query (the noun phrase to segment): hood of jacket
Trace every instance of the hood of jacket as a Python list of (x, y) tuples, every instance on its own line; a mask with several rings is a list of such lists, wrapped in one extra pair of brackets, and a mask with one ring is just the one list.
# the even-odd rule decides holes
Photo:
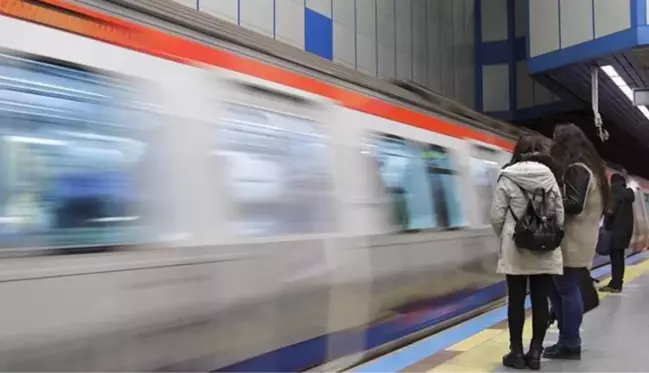
[(549, 191), (557, 182), (551, 168), (545, 164), (552, 161), (548, 157), (538, 156), (523, 157), (521, 161), (510, 165), (501, 170), (500, 176), (508, 178), (527, 191), (533, 191), (539, 188)]

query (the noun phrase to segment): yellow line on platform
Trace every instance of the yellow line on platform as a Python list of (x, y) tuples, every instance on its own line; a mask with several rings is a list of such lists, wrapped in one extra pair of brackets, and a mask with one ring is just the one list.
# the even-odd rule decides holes
[(446, 349), (449, 350), (459, 352), (463, 352), (467, 351), (488, 340), (494, 337), (502, 332), (502, 330), (489, 329), (485, 329), (471, 337), (464, 340)]
[[(498, 368), (502, 360), (502, 356), (507, 352), (509, 341), (508, 329), (487, 329), (479, 333), (456, 344), (447, 349), (453, 351), (464, 351), (450, 360), (434, 368), (428, 372), (491, 372)], [(625, 282), (629, 282), (634, 280), (649, 270), (649, 260), (633, 265), (628, 265), (625, 274)], [(525, 324), (523, 336), (524, 341), (529, 341), (532, 335), (531, 324), (529, 320)], [(599, 293), (600, 299), (605, 298), (610, 293)], [(605, 284), (609, 277), (608, 277), (601, 282)]]

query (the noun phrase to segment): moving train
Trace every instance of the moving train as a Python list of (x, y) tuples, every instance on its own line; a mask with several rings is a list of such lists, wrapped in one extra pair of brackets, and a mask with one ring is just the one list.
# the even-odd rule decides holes
[[(498, 169), (508, 160), (515, 138), (524, 131), (500, 122), (497, 128), (486, 125), (488, 119), (473, 112), (472, 118), (417, 102), (404, 90), (400, 99), (294, 65), (253, 57), (248, 53), (218, 48), (103, 12), (59, 0), (0, 2), (0, 36), (0, 65), (0, 210), (0, 371), (290, 371), (351, 366), (386, 346), (421, 331), (429, 331), (480, 308), (505, 295), (502, 279), (494, 273), (498, 241), (488, 225), (488, 211)], [(632, 178), (636, 193), (634, 251), (647, 247), (649, 198), (646, 180)]]

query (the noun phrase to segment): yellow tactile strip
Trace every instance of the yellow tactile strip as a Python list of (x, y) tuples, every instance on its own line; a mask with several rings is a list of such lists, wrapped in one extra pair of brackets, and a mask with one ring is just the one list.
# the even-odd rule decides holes
[[(501, 359), (507, 349), (509, 339), (506, 319), (490, 328), (483, 331), (405, 369), (403, 372), (493, 372), (501, 363)], [(630, 282), (649, 270), (649, 259), (642, 262), (627, 266), (625, 277), (625, 282)], [(523, 339), (528, 341), (531, 337), (531, 324), (528, 320), (525, 325)], [(600, 299), (605, 298), (610, 293), (600, 293)], [(551, 329), (556, 330), (556, 324)], [(601, 282), (606, 283), (608, 278)]]

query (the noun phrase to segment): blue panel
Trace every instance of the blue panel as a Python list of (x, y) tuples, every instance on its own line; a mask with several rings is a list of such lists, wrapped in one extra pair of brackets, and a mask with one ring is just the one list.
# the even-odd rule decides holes
[[(528, 60), (528, 66), (530, 74), (535, 74), (544, 71), (549, 70), (567, 65), (626, 50), (636, 46), (639, 40), (640, 30), (647, 26), (636, 29), (628, 29), (590, 41), (579, 44), (560, 50), (537, 56)], [(647, 38), (649, 42), (649, 30), (645, 31)]]
[(646, 9), (646, 0), (631, 0), (631, 27), (634, 27), (647, 24)]
[(647, 25), (641, 25), (643, 26), (638, 26), (636, 29), (636, 35), (635, 46), (645, 45), (649, 44), (649, 26)]
[(527, 37), (520, 37), (516, 39), (515, 38), (514, 47), (514, 55), (515, 61), (521, 61), (527, 59), (526, 50)]
[(331, 19), (319, 13), (305, 7), (305, 50), (309, 52), (330, 60), (333, 60), (333, 24)]
[(502, 40), (504, 41), (482, 42), (477, 44), (479, 49), (477, 55), (479, 56), (480, 66), (506, 64), (510, 62), (511, 58), (510, 48), (511, 46), (508, 40)]

